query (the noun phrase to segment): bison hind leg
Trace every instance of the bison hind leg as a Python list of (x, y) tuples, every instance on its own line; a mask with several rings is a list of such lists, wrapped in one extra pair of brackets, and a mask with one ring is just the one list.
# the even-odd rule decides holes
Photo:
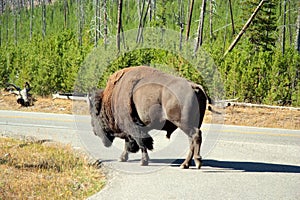
[(202, 165), (202, 159), (200, 155), (200, 151), (202, 140), (202, 134), (201, 130), (198, 130), (196, 134), (193, 137), (193, 143), (192, 143), (194, 150), (194, 159), (196, 166), (197, 169), (200, 169)]
[(193, 157), (196, 165), (197, 170), (198, 169), (200, 169), (202, 165), (202, 159), (200, 155), (200, 151), (202, 140), (202, 134), (201, 130), (198, 129), (192, 136), (190, 139), (190, 148), (188, 152), (188, 154), (185, 160), (181, 165), (180, 167), (183, 169), (188, 169), (191, 164), (192, 159)]

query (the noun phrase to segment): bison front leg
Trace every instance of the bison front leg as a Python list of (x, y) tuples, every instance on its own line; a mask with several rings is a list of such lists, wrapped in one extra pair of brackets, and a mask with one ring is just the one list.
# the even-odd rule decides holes
[(188, 169), (191, 164), (192, 158), (193, 156), (196, 166), (197, 169), (200, 169), (202, 164), (202, 160), (200, 155), (200, 151), (202, 140), (202, 135), (200, 130), (198, 130), (192, 137), (190, 140), (190, 148), (187, 157), (183, 163), (182, 163), (180, 167), (183, 169)]
[(142, 155), (141, 162), (141, 166), (147, 166), (149, 162), (149, 157), (147, 151), (148, 150), (144, 147), (141, 147)]
[(121, 155), (119, 161), (124, 162), (126, 162), (128, 159), (129, 152), (134, 153), (138, 152), (139, 151), (139, 147), (136, 141), (129, 135), (125, 135), (123, 138), (125, 139), (125, 145), (124, 150)]
[(121, 155), (119, 159), (120, 162), (126, 162), (128, 159), (129, 158), (128, 155), (129, 154), (127, 150), (126, 149), (126, 145), (125, 148)]

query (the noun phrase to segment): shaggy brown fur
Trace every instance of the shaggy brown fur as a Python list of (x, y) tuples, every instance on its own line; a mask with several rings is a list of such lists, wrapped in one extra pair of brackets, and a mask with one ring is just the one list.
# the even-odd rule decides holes
[(112, 111), (112, 99), (113, 93), (115, 86), (120, 79), (122, 78), (125, 73), (135, 68), (131, 67), (128, 67), (130, 68), (125, 68), (119, 71), (118, 71), (109, 77), (106, 87), (103, 92), (102, 97), (102, 105), (104, 109), (105, 114), (108, 125), (112, 130), (116, 130), (118, 132), (119, 129), (116, 123), (115, 122), (114, 117)]

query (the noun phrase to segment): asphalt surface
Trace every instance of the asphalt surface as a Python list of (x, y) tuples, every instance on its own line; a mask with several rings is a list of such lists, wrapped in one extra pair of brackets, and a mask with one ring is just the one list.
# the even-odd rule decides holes
[(107, 186), (101, 191), (88, 199), (300, 199), (300, 130), (291, 130), (218, 125), (212, 124), (204, 124), (202, 130), (204, 139), (201, 151), (203, 159), (203, 165), (200, 170), (196, 170), (193, 165), (190, 169), (180, 170), (179, 166), (185, 157), (188, 145), (187, 137), (182, 132), (178, 130), (172, 135), (170, 140), (165, 138), (165, 133), (158, 131), (151, 133), (155, 143), (153, 152), (149, 153), (151, 160), (148, 166), (139, 166), (140, 152), (130, 155), (129, 163), (117, 162), (123, 148), (123, 141), (116, 139), (112, 147), (108, 148), (103, 147), (101, 140), (92, 134), (89, 116), (81, 116), (57, 114), (4, 111), (0, 111), (0, 135), (19, 137), (34, 137), (40, 139), (48, 139), (70, 144), (75, 148), (84, 149), (92, 157), (103, 165), (108, 177)]

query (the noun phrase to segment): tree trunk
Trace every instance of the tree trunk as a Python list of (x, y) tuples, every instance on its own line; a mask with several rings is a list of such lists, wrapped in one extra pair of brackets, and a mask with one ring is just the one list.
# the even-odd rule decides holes
[[(228, 17), (228, 10), (226, 13), (226, 25), (224, 29), (223, 42), (223, 54), (225, 51), (226, 42), (227, 36), (227, 31)], [(230, 4), (230, 0), (228, 2), (228, 4)]]
[(284, 56), (285, 52), (285, 48), (286, 34), (286, 6), (287, 0), (284, 0), (284, 3), (283, 10), (284, 8), (283, 13), (283, 25), (282, 40), (282, 53)]
[(8, 46), (9, 38), (9, 14), (10, 16), (9, 10), (9, 6), (7, 3), (5, 7), (6, 22), (6, 46)]
[(118, 12), (117, 27), (117, 36), (116, 41), (118, 52), (120, 52), (120, 36), (122, 24), (122, 5), (123, 1), (121, 0), (119, 0), (118, 7)]
[(78, 42), (79, 46), (82, 46), (82, 36), (83, 32), (84, 20), (84, 3), (82, 1), (84, 0), (77, 0), (77, 6), (78, 12), (77, 10), (78, 26)]
[[(137, 7), (139, 22), (141, 20), (142, 16), (141, 2), (141, 0), (137, 0)], [(145, 1), (146, 0), (143, 0), (143, 6)]]
[(232, 5), (231, 0), (229, 0), (229, 6), (231, 19), (232, 31), (232, 36), (234, 36), (235, 32), (234, 20), (233, 16)]
[(298, 11), (298, 16), (296, 26), (296, 42), (295, 46), (297, 51), (300, 53), (300, 6), (299, 4)]
[(43, 39), (45, 38), (46, 34), (46, 3), (45, 1), (47, 0), (42, 0), (42, 33)]
[(157, 0), (152, 0), (153, 2), (153, 13), (152, 14), (154, 19), (156, 19), (156, 8), (157, 10), (156, 6)]
[(104, 16), (104, 44), (106, 50), (107, 44), (107, 37), (108, 33), (107, 18), (107, 1), (105, 0), (103, 0), (103, 10), (104, 14), (103, 12)]
[(136, 42), (139, 43), (142, 41), (143, 31), (144, 26), (146, 21), (147, 14), (149, 10), (151, 0), (148, 0), (148, 3), (145, 14), (143, 11), (144, 11), (144, 7), (145, 1), (143, 3), (142, 12), (140, 21), (139, 26), (138, 33), (137, 37)]
[(245, 32), (247, 28), (248, 28), (250, 24), (253, 20), (260, 9), (263, 5), (263, 3), (267, 0), (262, 0), (256, 8), (255, 10), (244, 26), (237, 36), (231, 44), (227, 51), (225, 52), (224, 57), (233, 49), (242, 36)]
[(213, 38), (213, 0), (210, 0), (210, 17), (209, 21), (210, 27), (210, 37), (212, 41)]
[[(2, 45), (2, 26), (3, 26), (2, 22), (2, 18), (0, 18), (0, 48)], [(1, 12), (1, 14), (2, 14), (2, 13)]]
[(184, 14), (184, 9), (183, 0), (180, 0), (178, 1), (179, 5), (179, 18), (180, 34), (179, 49), (181, 52), (182, 48), (183, 35), (184, 27), (184, 18), (183, 20)]
[(68, 15), (69, 11), (68, 0), (64, 0), (64, 28), (67, 29), (68, 23)]
[(149, 12), (149, 21), (151, 22), (152, 21), (153, 13), (153, 5), (152, 0), (150, 0), (149, 3), (150, 3)]
[(100, 23), (99, 18), (100, 20), (100, 9), (99, 0), (94, 0), (94, 46), (97, 47), (98, 42), (100, 35), (99, 37), (99, 33), (100, 29), (99, 30)]
[(290, 46), (292, 46), (293, 40), (292, 24), (291, 17), (291, 1), (287, 2), (289, 3), (289, 6), (288, 11), (289, 9), (288, 15), (289, 24), (288, 22), (289, 25), (288, 26), (289, 31), (288, 29), (289, 33), (289, 42)]
[(143, 13), (145, 5), (145, 0), (143, 0), (143, 4), (141, 6), (140, 4), (140, 0), (138, 0), (138, 8), (139, 22), (138, 31), (136, 40), (137, 44), (140, 40), (140, 37), (142, 25)]
[(12, 10), (13, 8), (14, 22), (14, 43), (17, 47), (18, 41), (18, 4), (15, 0), (13, 3), (13, 7)]
[(32, 40), (33, 28), (33, 23), (34, 9), (34, 0), (30, 0), (30, 10), (31, 10), (30, 14), (31, 12), (30, 17), (30, 42)]
[(198, 50), (199, 46), (201, 46), (203, 42), (203, 32), (204, 22), (205, 14), (206, 4), (206, 0), (202, 0), (201, 12), (200, 15), (198, 29), (198, 34), (196, 46), (194, 51), (195, 55)]
[(192, 17), (194, 2), (194, 0), (191, 0), (190, 5), (188, 18), (187, 25), (186, 37), (186, 41), (190, 40), (189, 39), (190, 29)]

